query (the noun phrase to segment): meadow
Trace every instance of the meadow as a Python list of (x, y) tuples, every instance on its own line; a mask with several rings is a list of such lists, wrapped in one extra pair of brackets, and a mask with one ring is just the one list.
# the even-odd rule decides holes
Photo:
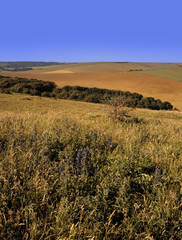
[(170, 69), (171, 68), (167, 69), (159, 69), (149, 70), (143, 71), (141, 72), (140, 70), (140, 73), (146, 75), (159, 77), (171, 79), (179, 81), (182, 81), (182, 69), (180, 68), (176, 68)]
[(114, 120), (108, 116), (105, 105), (65, 100), (45, 98), (19, 94), (0, 94), (0, 147), (1, 151), (0, 158), (0, 239), (118, 239), (181, 239), (182, 235), (182, 170), (182, 113), (178, 111), (160, 111), (136, 109), (131, 112), (131, 117), (121, 121)]

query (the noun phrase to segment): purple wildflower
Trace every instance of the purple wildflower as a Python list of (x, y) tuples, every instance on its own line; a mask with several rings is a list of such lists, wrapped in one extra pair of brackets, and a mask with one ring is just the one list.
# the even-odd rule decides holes
[(14, 130), (12, 128), (10, 132), (10, 137), (13, 138), (14, 136)]
[(79, 149), (76, 156), (76, 167), (75, 165), (77, 173), (79, 176), (81, 174), (82, 164), (81, 160), (82, 154), (82, 153), (81, 149)]
[(64, 168), (62, 165), (59, 169), (59, 172), (61, 176), (62, 179), (64, 174), (64, 172), (63, 174)]
[(94, 171), (94, 175), (95, 177), (98, 172), (100, 170), (97, 168), (95, 168)]
[(45, 156), (45, 161), (49, 161), (51, 159), (47, 156)]
[(155, 184), (156, 184), (160, 183), (161, 175), (161, 170), (157, 167), (154, 174), (154, 178)]
[(89, 165), (90, 153), (88, 148), (84, 148), (82, 152), (82, 161), (83, 169), (85, 172), (85, 174), (89, 175), (90, 167)]
[(61, 175), (64, 170), (63, 166), (62, 165), (59, 169), (59, 172)]

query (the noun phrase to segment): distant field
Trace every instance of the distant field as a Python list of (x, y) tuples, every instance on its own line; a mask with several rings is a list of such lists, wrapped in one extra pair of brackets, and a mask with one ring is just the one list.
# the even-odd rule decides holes
[(34, 78), (47, 81), (52, 81), (56, 83), (60, 87), (67, 85), (73, 85), (71, 86), (77, 85), (91, 87), (105, 88), (125, 91), (136, 92), (144, 95), (145, 96), (149, 96), (160, 99), (163, 101), (168, 101), (172, 103), (176, 108), (182, 109), (182, 82), (177, 81), (165, 78), (144, 75), (144, 74), (124, 72), (107, 72), (75, 73), (61, 73), (57, 72), (47, 73), (40, 72), (37, 70), (33, 70), (35, 71), (31, 71), (24, 73), (20, 72), (22, 73), (3, 72), (2, 76), (3, 75), (19, 76), (20, 77)]
[[(146, 62), (148, 63), (136, 62), (96, 62), (76, 63), (55, 63), (55, 65), (52, 64), (54, 63), (49, 63), (48, 62), (46, 67), (42, 65), (47, 63), (28, 63), (24, 62), (23, 61), (22, 65), (28, 67), (32, 66), (35, 71), (43, 72), (61, 70), (66, 70), (74, 72), (123, 72), (133, 70), (150, 70), (161, 69), (165, 69), (182, 68), (182, 63), (154, 63)], [(0, 62), (0, 67), (5, 65), (8, 63)], [(19, 65), (21, 66), (20, 62)], [(12, 62), (11, 65), (13, 64)]]
[[(179, 81), (182, 81), (182, 68), (177, 68), (173, 69), (160, 69), (152, 70), (140, 71), (139, 73), (142, 74), (146, 75), (159, 77), (171, 79)], [(134, 73), (138, 73), (137, 71), (132, 72)]]
[(126, 72), (132, 70), (136, 70), (134, 69), (141, 70), (139, 69), (146, 70), (165, 69), (182, 68), (182, 64), (180, 63), (146, 63), (128, 62), (95, 62), (90, 63), (70, 63), (61, 65), (41, 67), (34, 68), (35, 70), (37, 69), (42, 72), (48, 71), (65, 70), (71, 71), (76, 73), (85, 72)]
[[(60, 87), (67, 85), (78, 85), (82, 86), (104, 88), (127, 91), (137, 92), (146, 96), (151, 96), (162, 100), (171, 102), (176, 108), (182, 109), (182, 81), (182, 63), (149, 63), (115, 62), (100, 62), (98, 63), (68, 63), (60, 65), (55, 65), (40, 67), (33, 67), (33, 70), (22, 72), (10, 72), (0, 71), (0, 75), (24, 77), (29, 78), (34, 78), (47, 81), (53, 81)], [(141, 68), (144, 71), (140, 71)], [(132, 71), (137, 70), (139, 71)]]

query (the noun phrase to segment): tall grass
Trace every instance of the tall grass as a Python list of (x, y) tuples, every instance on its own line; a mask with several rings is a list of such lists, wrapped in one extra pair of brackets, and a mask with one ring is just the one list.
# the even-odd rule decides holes
[(182, 194), (182, 134), (181, 113), (157, 113), (149, 111), (134, 112), (135, 117), (139, 114), (144, 119), (119, 122), (108, 118), (104, 114), (96, 115), (92, 114), (81, 117), (66, 117), (58, 112), (45, 112), (44, 114), (32, 111), (24, 113), (6, 112), (0, 114), (0, 147), (1, 151), (0, 158), (0, 239), (181, 239), (182, 233), (180, 226), (182, 225), (182, 204), (181, 200)]

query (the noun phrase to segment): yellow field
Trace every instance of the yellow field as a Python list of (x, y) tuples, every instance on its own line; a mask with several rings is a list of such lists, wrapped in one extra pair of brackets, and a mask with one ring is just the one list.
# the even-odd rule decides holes
[[(110, 118), (109, 118), (106, 110), (108, 106), (106, 105), (84, 102), (75, 101), (69, 100), (48, 98), (35, 96), (31, 96), (22, 94), (6, 94), (0, 93), (0, 109), (1, 107), (0, 117), (1, 119), (13, 114), (17, 116), (23, 117), (28, 115), (33, 116), (38, 122), (40, 117), (45, 119), (45, 121), (48, 121), (48, 118), (56, 119), (60, 119), (66, 117), (73, 119), (83, 124), (93, 126), (98, 129), (102, 126), (107, 125), (104, 132), (110, 131), (109, 134), (111, 134), (113, 130)], [(158, 120), (167, 121), (176, 122), (181, 125), (182, 113), (177, 111), (163, 111), (144, 109), (136, 109), (130, 112), (130, 114), (133, 117), (145, 119), (147, 121), (152, 122)], [(118, 136), (123, 137), (119, 134), (122, 129), (118, 128)], [(42, 121), (41, 124), (45, 127)], [(36, 119), (37, 115), (39, 117)]]

